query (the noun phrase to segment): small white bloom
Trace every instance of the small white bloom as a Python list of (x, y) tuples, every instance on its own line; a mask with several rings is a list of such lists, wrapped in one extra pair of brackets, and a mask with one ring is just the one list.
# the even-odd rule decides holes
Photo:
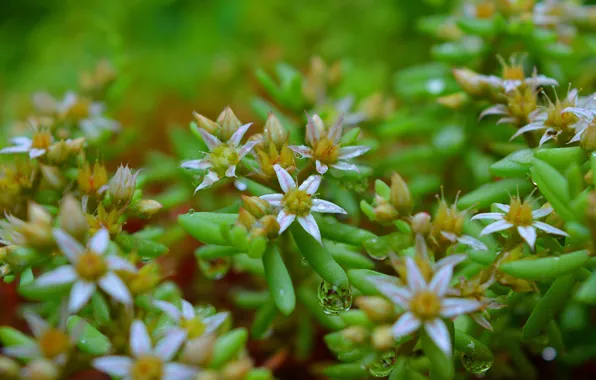
[(53, 141), (53, 137), (48, 131), (40, 129), (34, 128), (33, 137), (31, 138), (24, 136), (20, 136), (10, 139), (12, 146), (7, 147), (0, 150), (0, 154), (23, 153), (28, 153), (30, 158), (33, 159), (38, 158), (46, 154)]
[(228, 317), (228, 313), (220, 313), (207, 317), (202, 317), (197, 314), (192, 304), (185, 300), (182, 300), (181, 310), (171, 303), (165, 301), (157, 300), (152, 303), (175, 322), (176, 326), (168, 327), (165, 333), (166, 337), (173, 335), (178, 336), (182, 336), (183, 341), (196, 339), (206, 335), (214, 333), (225, 321)]
[(57, 111), (59, 114), (64, 116), (69, 114), (73, 109), (76, 114), (76, 107), (84, 107), (86, 115), (84, 117), (77, 119), (77, 125), (83, 132), (87, 136), (92, 139), (95, 139), (100, 136), (103, 131), (107, 130), (115, 132), (120, 130), (120, 123), (114, 120), (109, 118), (104, 115), (106, 108), (104, 103), (96, 102), (87, 103), (86, 99), (83, 99), (73, 92), (68, 92), (62, 101), (57, 104)]
[(288, 172), (277, 163), (274, 167), (280, 186), (284, 193), (262, 195), (260, 198), (269, 202), (272, 206), (280, 209), (277, 218), (280, 227), (279, 234), (283, 232), (297, 219), (301, 226), (312, 236), (322, 244), (320, 231), (312, 213), (313, 212), (348, 214), (344, 209), (328, 201), (312, 198), (318, 189), (320, 185), (322, 177), (318, 175), (313, 175), (308, 178), (298, 187), (296, 183)]
[(194, 190), (196, 191), (209, 187), (224, 176), (232, 178), (235, 177), (236, 166), (253, 148), (259, 141), (249, 141), (244, 145), (240, 147), (240, 142), (252, 123), (247, 123), (239, 127), (233, 134), (227, 142), (221, 142), (218, 138), (202, 128), (198, 129), (209, 151), (203, 159), (185, 161), (181, 164), (181, 168), (201, 170), (208, 170), (201, 184)]
[(454, 264), (447, 262), (438, 267), (431, 280), (427, 283), (420, 269), (413, 258), (406, 256), (405, 261), (407, 276), (407, 286), (397, 286), (394, 282), (376, 277), (371, 277), (370, 280), (374, 282), (380, 292), (405, 311), (392, 326), (392, 332), (395, 340), (410, 334), (423, 327), (428, 335), (447, 356), (451, 356), (452, 352), (450, 336), (447, 327), (441, 318), (454, 318), (463, 314), (468, 314), (480, 309), (484, 305), (475, 299), (446, 297), (450, 290), (449, 285), (452, 278)]
[(89, 239), (87, 247), (83, 247), (79, 242), (61, 229), (54, 229), (53, 234), (56, 241), (62, 252), (68, 259), (72, 265), (64, 265), (39, 277), (36, 281), (39, 285), (55, 285), (69, 283), (74, 283), (70, 292), (68, 307), (69, 313), (76, 313), (88, 302), (98, 286), (117, 301), (128, 305), (132, 303), (132, 297), (126, 285), (113, 271), (117, 270), (136, 271), (135, 267), (129, 262), (115, 255), (105, 256), (109, 241), (109, 232), (105, 229), (101, 229)]
[(317, 173), (325, 174), (330, 166), (335, 169), (345, 171), (359, 171), (357, 166), (349, 162), (350, 159), (360, 156), (367, 152), (370, 148), (366, 146), (354, 146), (340, 147), (339, 141), (343, 133), (343, 116), (340, 116), (336, 123), (327, 131), (324, 130), (323, 122), (317, 114), (308, 118), (308, 123), (306, 127), (306, 141), (308, 146), (303, 145), (299, 146), (289, 146), (293, 151), (303, 157), (310, 158), (315, 160)]
[(95, 359), (91, 362), (94, 368), (117, 378), (134, 379), (138, 378), (147, 379), (180, 380), (192, 379), (197, 374), (198, 369), (190, 366), (172, 361), (184, 341), (182, 336), (169, 335), (162, 339), (153, 348), (151, 338), (144, 323), (139, 320), (134, 320), (131, 326), (129, 340), (132, 357), (124, 356), (106, 356)]
[(472, 220), (487, 219), (496, 221), (486, 226), (481, 232), (481, 236), (510, 229), (515, 227), (518, 233), (527, 243), (531, 249), (534, 249), (538, 229), (551, 234), (565, 236), (569, 236), (566, 232), (542, 222), (535, 220), (545, 217), (554, 211), (550, 208), (544, 208), (533, 210), (528, 202), (521, 202), (518, 197), (513, 197), (509, 205), (497, 203), (494, 205), (502, 211), (500, 212), (480, 213), (471, 218)]
[(592, 100), (596, 100), (596, 95), (594, 95), (589, 98), (588, 104), (584, 107), (568, 107), (562, 110), (562, 113), (566, 113), (569, 112), (574, 114), (580, 119), (574, 126), (576, 132), (574, 136), (568, 143), (569, 144), (580, 141), (582, 135), (590, 124), (594, 124), (596, 121), (596, 109), (590, 108), (589, 104)]

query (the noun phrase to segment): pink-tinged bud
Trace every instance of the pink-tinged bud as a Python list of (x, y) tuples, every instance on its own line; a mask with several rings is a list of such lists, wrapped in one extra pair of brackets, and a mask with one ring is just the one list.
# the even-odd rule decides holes
[(277, 117), (273, 113), (269, 113), (267, 121), (264, 127), (264, 137), (267, 142), (271, 142), (279, 149), (286, 143), (288, 139), (288, 132), (282, 125)]
[(86, 216), (82, 211), (81, 202), (72, 195), (66, 195), (61, 204), (59, 214), (59, 219), (60, 227), (69, 234), (82, 242), (89, 228)]
[(136, 178), (139, 172), (139, 171), (133, 174), (132, 170), (127, 166), (121, 166), (118, 169), (116, 173), (109, 182), (108, 186), (110, 195), (111, 195), (113, 200), (117, 203), (129, 203), (136, 189)]
[(240, 120), (236, 116), (230, 107), (226, 107), (222, 113), (218, 116), (217, 122), (219, 125), (219, 135), (223, 141), (227, 141), (238, 129), (241, 125)]
[(420, 212), (416, 214), (411, 218), (411, 227), (413, 232), (417, 234), (421, 234), (425, 236), (429, 234), (432, 226), (430, 214), (424, 212)]
[(218, 135), (219, 127), (217, 123), (202, 115), (196, 112), (193, 112), (193, 115), (196, 121), (199, 128), (201, 128), (214, 135)]

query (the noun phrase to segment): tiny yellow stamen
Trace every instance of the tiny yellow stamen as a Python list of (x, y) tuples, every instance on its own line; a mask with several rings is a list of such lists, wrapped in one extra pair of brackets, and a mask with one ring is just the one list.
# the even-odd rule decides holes
[(326, 164), (333, 164), (337, 162), (339, 158), (339, 146), (325, 136), (319, 140), (314, 148), (314, 158)]
[(433, 291), (424, 290), (419, 292), (413, 296), (410, 302), (410, 309), (414, 315), (423, 320), (431, 320), (439, 316), (440, 311), (441, 307), (441, 301), (439, 297)]
[(159, 380), (162, 378), (163, 370), (163, 363), (161, 359), (157, 357), (153, 356), (143, 356), (136, 361), (132, 366), (130, 375), (133, 380)]
[(32, 148), (41, 149), (47, 149), (51, 146), (52, 140), (51, 134), (47, 131), (39, 131), (35, 133), (34, 134), (32, 138)]
[(92, 251), (88, 251), (80, 256), (76, 265), (76, 270), (80, 277), (85, 280), (92, 281), (96, 281), (100, 278), (106, 273), (108, 269), (107, 264), (102, 256)]
[(296, 189), (292, 189), (283, 195), (282, 204), (283, 208), (290, 213), (300, 217), (301, 216), (306, 216), (309, 214), (312, 207), (312, 202), (311, 195), (302, 190)]
[(226, 144), (222, 144), (209, 153), (208, 159), (213, 166), (212, 168), (220, 177), (224, 176), (226, 171), (229, 167), (238, 163), (239, 159), (237, 148)]
[(188, 332), (189, 339), (197, 338), (203, 335), (206, 330), (206, 324), (202, 321), (200, 317), (196, 317), (191, 319), (182, 319), (180, 322), (180, 326)]
[(43, 333), (39, 339), (39, 346), (42, 353), (47, 359), (52, 359), (63, 353), (67, 352), (70, 347), (70, 340), (68, 336), (63, 332), (59, 330), (55, 329), (48, 329)]
[(505, 215), (504, 219), (512, 224), (516, 226), (528, 226), (532, 225), (533, 220), (532, 213), (532, 207), (526, 202), (522, 202), (518, 197), (513, 197), (510, 202), (510, 208), (509, 212)]

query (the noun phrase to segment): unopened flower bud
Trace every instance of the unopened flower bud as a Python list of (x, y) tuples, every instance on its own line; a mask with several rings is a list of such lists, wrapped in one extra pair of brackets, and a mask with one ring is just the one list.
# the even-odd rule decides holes
[(395, 341), (392, 333), (392, 329), (391, 325), (383, 325), (375, 328), (372, 333), (371, 341), (374, 348), (379, 351), (385, 351), (390, 349), (395, 345)]
[(60, 207), (59, 216), (60, 227), (70, 235), (76, 238), (80, 241), (83, 241), (89, 227), (85, 214), (83, 213), (80, 201), (71, 195), (67, 195), (63, 200)]
[(400, 216), (397, 210), (391, 203), (384, 199), (379, 196), (376, 199), (376, 205), (374, 209), (374, 213), (376, 220), (382, 223), (389, 223), (395, 220)]
[(121, 166), (118, 168), (116, 173), (110, 181), (108, 185), (110, 194), (115, 202), (120, 203), (129, 203), (136, 189), (136, 178), (139, 172), (139, 171), (133, 174), (131, 169), (127, 166)]
[(95, 195), (103, 186), (107, 184), (108, 180), (108, 175), (105, 166), (96, 162), (92, 167), (86, 162), (79, 170), (77, 179), (78, 185), (80, 190), (86, 194), (91, 195)]
[(453, 74), (455, 79), (462, 88), (466, 92), (471, 95), (478, 96), (484, 95), (487, 89), (487, 83), (483, 80), (483, 76), (467, 68), (462, 69), (453, 69)]
[(394, 173), (391, 179), (391, 183), (390, 200), (393, 205), (401, 215), (407, 215), (411, 212), (413, 207), (411, 195), (408, 187), (406, 183), (400, 175), (396, 173)]
[(258, 197), (242, 195), (241, 197), (244, 209), (245, 209), (256, 218), (258, 219), (270, 213), (271, 211), (271, 205), (266, 201)]
[(253, 368), (253, 364), (251, 360), (247, 358), (244, 358), (239, 360), (226, 364), (222, 371), (223, 378), (226, 380), (244, 379), (248, 372)]
[(363, 310), (371, 320), (376, 321), (382, 321), (390, 319), (394, 316), (394, 309), (391, 303), (385, 299), (381, 297), (375, 296), (363, 296), (356, 298), (355, 302), (359, 309)]
[(424, 212), (420, 212), (416, 214), (411, 218), (411, 227), (413, 232), (417, 234), (421, 234), (425, 236), (429, 234), (432, 226), (430, 214)]
[(264, 137), (267, 142), (271, 142), (279, 149), (286, 143), (288, 139), (288, 132), (281, 124), (277, 117), (273, 113), (269, 113), (267, 121), (264, 127)]
[(51, 187), (56, 188), (61, 188), (64, 183), (64, 178), (61, 172), (58, 168), (54, 166), (44, 165), (40, 165), (41, 172), (44, 178)]
[(230, 107), (226, 107), (222, 113), (218, 116), (217, 122), (220, 128), (219, 133), (222, 141), (227, 141), (238, 129), (241, 125), (240, 120), (236, 116)]
[(592, 151), (596, 150), (596, 122), (592, 121), (585, 129), (581, 135), (580, 140), (580, 146), (584, 149), (588, 151)]
[(314, 126), (318, 131), (319, 136), (320, 135), (324, 135), (325, 133), (325, 127), (324, 122), (318, 114), (314, 114), (311, 118), (312, 121)]
[(51, 380), (58, 379), (59, 375), (59, 371), (55, 364), (51, 361), (47, 359), (36, 359), (28, 363), (28, 364), (23, 370), (23, 377), (30, 380)]
[(201, 367), (210, 360), (212, 353), (213, 347), (216, 337), (214, 334), (209, 334), (191, 340), (187, 342), (182, 353), (181, 358), (183, 362), (190, 364), (196, 365)]
[(159, 212), (163, 207), (160, 203), (154, 200), (146, 199), (142, 199), (135, 203), (132, 209), (142, 218), (149, 218)]
[(14, 380), (18, 379), (19, 375), (19, 366), (17, 362), (5, 356), (0, 356), (0, 378), (8, 380)]
[(263, 229), (267, 238), (272, 239), (276, 238), (279, 233), (280, 227), (279, 223), (274, 215), (268, 215), (264, 217), (263, 216), (260, 221), (263, 227)]
[(71, 140), (66, 140), (66, 144), (68, 151), (69, 155), (74, 155), (79, 154), (84, 147), (86, 141), (84, 137), (80, 137), (82, 138), (78, 138)]
[(341, 330), (341, 335), (345, 338), (351, 342), (355, 344), (361, 344), (365, 342), (369, 335), (367, 329), (361, 326), (351, 326)]
[(216, 135), (218, 134), (219, 127), (217, 123), (202, 115), (196, 112), (193, 112), (193, 115), (196, 120), (198, 127), (203, 129), (207, 131), (211, 134)]
[(64, 141), (58, 141), (50, 146), (48, 150), (47, 157), (50, 163), (60, 164), (64, 162), (68, 159), (69, 155), (69, 151), (67, 143)]
[(281, 167), (286, 168), (290, 168), (295, 167), (295, 156), (293, 152), (288, 146), (286, 143), (285, 145), (283, 145), (280, 151), (279, 158), (278, 162)]
[(437, 103), (438, 103), (448, 108), (453, 109), (458, 109), (467, 104), (470, 100), (469, 96), (463, 92), (460, 92), (444, 96), (437, 99)]

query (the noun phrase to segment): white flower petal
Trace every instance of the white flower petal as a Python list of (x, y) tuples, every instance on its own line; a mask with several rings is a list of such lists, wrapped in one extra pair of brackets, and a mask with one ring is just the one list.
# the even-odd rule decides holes
[(359, 167), (354, 164), (348, 162), (342, 161), (340, 161), (336, 163), (331, 165), (331, 167), (337, 170), (344, 171), (351, 171), (360, 172)]
[(240, 143), (245, 134), (252, 124), (253, 123), (248, 123), (241, 125), (234, 133), (227, 142), (230, 143), (234, 146), (239, 146)]
[(40, 356), (41, 354), (37, 345), (35, 344), (26, 344), (28, 345), (11, 346), (2, 348), (0, 352), (4, 355), (16, 358), (35, 358)]
[[(308, 120), (306, 128), (306, 134), (305, 138), (306, 142), (313, 146), (320, 140), (320, 133), (318, 129), (315, 124), (315, 122), (312, 117), (308, 116), (308, 114), (307, 113)], [(317, 115), (315, 114), (315, 116), (319, 116)]]
[(508, 213), (510, 210), (510, 206), (505, 204), (499, 203), (494, 203), (495, 207), (497, 207), (497, 208), (505, 213)]
[(60, 229), (53, 229), (53, 235), (55, 240), (64, 255), (68, 258), (71, 263), (76, 263), (80, 254), (84, 253), (85, 249), (80, 243), (64, 231)]
[(346, 146), (348, 147), (344, 147), (340, 148), (339, 154), (339, 158), (340, 160), (344, 160), (354, 158), (360, 156), (364, 154), (370, 150), (370, 147), (366, 146)]
[(229, 313), (225, 312), (220, 312), (216, 314), (203, 319), (203, 323), (205, 323), (206, 327), (204, 334), (209, 334), (215, 332), (229, 317)]
[(17, 136), (10, 139), (11, 144), (16, 145), (23, 146), (27, 146), (28, 149), (32, 144), (32, 140), (28, 137), (22, 136)]
[(285, 193), (292, 189), (296, 188), (296, 184), (295, 182), (289, 173), (282, 167), (278, 164), (277, 164), (273, 167), (278, 179), (281, 188), (284, 192)]
[(312, 212), (330, 213), (343, 214), (347, 214), (347, 211), (335, 204), (331, 202), (324, 200), (318, 199), (313, 200), (313, 205), (311, 209)]
[(35, 313), (31, 312), (24, 312), (24, 318), (27, 322), (27, 323), (33, 334), (38, 339), (49, 327), (48, 323)]
[(552, 78), (547, 77), (543, 75), (538, 75), (533, 78), (526, 78), (525, 82), (528, 82), (535, 81), (537, 86), (559, 86), (558, 81)]
[(260, 196), (260, 198), (270, 203), (272, 207), (277, 207), (281, 205), (281, 202), (283, 198), (283, 194), (268, 194)]
[(483, 305), (483, 303), (479, 301), (474, 299), (462, 298), (446, 298), (442, 300), (441, 315), (445, 318), (452, 318), (463, 314), (467, 314), (480, 309)]
[(297, 218), (299, 223), (304, 229), (305, 231), (318, 241), (318, 242), (322, 244), (321, 236), (320, 231), (316, 222), (312, 214), (310, 214), (304, 217), (299, 217)]
[(42, 149), (32, 148), (29, 151), (29, 155), (31, 159), (34, 159), (42, 156), (46, 153), (46, 149)]
[(551, 131), (555, 131), (550, 128), (542, 135), (542, 136), (539, 142), (539, 147), (540, 147), (545, 143), (555, 137)]
[(561, 114), (570, 112), (575, 114), (576, 116), (585, 118), (586, 119), (590, 120), (595, 117), (595, 112), (592, 110), (576, 107), (567, 107), (561, 111)]
[(316, 160), (316, 170), (320, 175), (324, 174), (328, 171), (328, 167), (327, 165), (322, 163), (320, 160)]
[(154, 351), (155, 355), (165, 361), (172, 359), (186, 339), (189, 333), (181, 329), (171, 329), (165, 337), (158, 342), (156, 346)]
[(441, 235), (446, 239), (454, 243), (457, 242), (458, 237), (457, 236), (456, 234), (444, 231), (441, 231)]
[(73, 282), (78, 278), (78, 276), (73, 266), (69, 265), (64, 265), (42, 275), (35, 280), (36, 284), (44, 286), (48, 286), (68, 283)]
[(436, 262), (434, 266), (435, 271), (437, 271), (444, 266), (450, 266), (454, 267), (460, 263), (466, 260), (467, 260), (468, 256), (464, 254), (454, 254), (445, 257)]
[(489, 115), (504, 115), (508, 114), (506, 106), (500, 104), (488, 108), (481, 112), (479, 116), (479, 120)]
[(494, 330), (490, 322), (483, 314), (479, 313), (475, 313), (471, 315), (471, 316), (476, 323), (488, 330), (492, 332), (494, 331)]
[(99, 254), (103, 254), (107, 250), (109, 242), (109, 234), (108, 229), (102, 228), (93, 235), (89, 241), (88, 245), (91, 250)]
[(238, 156), (239, 160), (243, 159), (248, 153), (252, 151), (252, 149), (260, 142), (258, 141), (253, 140), (249, 141), (241, 147), (238, 151)]
[(482, 236), (496, 232), (505, 230), (510, 228), (514, 226), (513, 225), (507, 221), (502, 219), (492, 223), (487, 226), (481, 231), (480, 236)]
[(146, 355), (152, 354), (152, 348), (151, 339), (144, 323), (140, 320), (136, 320), (131, 324), (129, 341), (132, 354), (137, 358)]
[(344, 113), (340, 114), (337, 120), (333, 125), (328, 131), (327, 136), (329, 140), (336, 144), (340, 139), (343, 133), (343, 114)]
[(131, 263), (125, 259), (115, 255), (108, 255), (110, 256), (106, 257), (106, 261), (110, 270), (123, 270), (131, 272), (136, 272), (137, 270), (135, 266)]
[(415, 331), (420, 327), (421, 323), (419, 319), (411, 312), (405, 312), (392, 326), (392, 334), (394, 339), (398, 339), (402, 337), (410, 334)]
[(296, 219), (296, 215), (292, 214), (288, 214), (285, 210), (281, 210), (277, 216), (277, 221), (280, 226), (279, 234), (283, 233), (294, 221)]
[(432, 279), (428, 285), (429, 290), (430, 290), (440, 297), (442, 297), (447, 291), (453, 275), (453, 266), (449, 265), (444, 265), (435, 273)]
[(288, 147), (292, 150), (292, 151), (300, 156), (300, 158), (311, 158), (314, 154), (313, 150), (309, 147), (304, 145), (296, 146), (292, 145)]
[(550, 234), (560, 235), (565, 236), (569, 236), (569, 234), (564, 231), (550, 225), (543, 222), (537, 221), (536, 221), (532, 223), (534, 227)]
[(236, 165), (232, 165), (226, 170), (225, 175), (225, 176), (229, 178), (233, 178), (236, 177), (235, 170), (236, 172)]
[(155, 300), (154, 302), (153, 300), (153, 305), (158, 308), (166, 314), (171, 318), (177, 322), (180, 321), (182, 314), (180, 310), (174, 305), (171, 303), (165, 301), (159, 300)]
[(185, 300), (182, 300), (182, 314), (185, 319), (190, 319), (194, 318), (196, 314), (194, 308), (192, 304)]
[(212, 165), (210, 161), (206, 159), (199, 159), (195, 160), (191, 160), (182, 162), (181, 167), (187, 169), (203, 170), (212, 167)]
[(567, 144), (571, 144), (577, 142), (581, 140), (581, 137), (584, 132), (586, 129), (587, 128), (582, 128), (572, 137), (573, 138), (569, 140)]
[(12, 147), (7, 147), (0, 150), (0, 154), (20, 153), (30, 152), (29, 151), (29, 147), (25, 146), (10, 146)]
[(482, 213), (474, 215), (471, 219), (472, 220), (486, 220), (484, 219), (493, 220), (500, 220), (502, 219), (504, 215), (500, 213), (492, 212), (490, 213)]
[(406, 257), (407, 283), (412, 292), (416, 292), (426, 287), (426, 282), (418, 266), (414, 260), (410, 257)]
[(394, 283), (387, 279), (374, 276), (372, 276), (367, 279), (374, 283), (379, 292), (391, 300), (395, 304), (405, 309), (407, 309), (411, 297), (411, 293), (407, 288), (398, 286)]
[(425, 322), (424, 326), (426, 331), (428, 335), (433, 341), (441, 351), (443, 351), (447, 357), (451, 357), (452, 350), (449, 332), (444, 322), (441, 319), (437, 318), (431, 321)]
[(474, 249), (477, 250), (488, 250), (488, 247), (481, 241), (480, 240), (473, 237), (466, 235), (461, 236), (457, 239), (459, 243), (469, 246)]
[(163, 380), (189, 380), (193, 379), (196, 375), (198, 371), (197, 369), (188, 365), (177, 363), (166, 363), (164, 369)]
[(534, 249), (534, 247), (536, 239), (536, 228), (533, 226), (517, 226), (517, 230), (519, 234), (527, 243), (530, 247), (532, 249)]
[(108, 356), (104, 357), (97, 358), (92, 361), (92, 366), (99, 371), (107, 374), (111, 376), (120, 377), (125, 377), (129, 375), (130, 371), (133, 361), (130, 357), (122, 356)]
[(202, 137), (210, 152), (211, 151), (222, 144), (220, 140), (216, 137), (208, 132), (202, 128), (199, 128), (198, 130)]
[(74, 284), (70, 292), (68, 307), (68, 311), (73, 314), (77, 313), (90, 299), (96, 289), (95, 283), (89, 282), (82, 280), (77, 280)]
[(311, 195), (315, 194), (319, 187), (321, 183), (322, 177), (318, 175), (311, 175), (299, 186), (299, 190), (305, 191), (307, 194)]
[(202, 183), (195, 189), (195, 193), (198, 191), (209, 187), (214, 183), (220, 179), (220, 177), (214, 172), (213, 171), (209, 171), (204, 177)]
[(510, 141), (523, 134), (527, 132), (529, 132), (537, 130), (546, 129), (543, 122), (535, 122), (533, 123), (527, 124), (527, 125), (517, 130), (515, 134), (510, 138)]
[(534, 219), (538, 219), (546, 216), (552, 213), (553, 211), (553, 209), (552, 208), (544, 207), (533, 211), (532, 214), (532, 218)]
[(100, 287), (107, 293), (116, 300), (125, 304), (132, 304), (132, 297), (129, 290), (125, 284), (117, 275), (112, 272), (108, 272), (98, 282)]

